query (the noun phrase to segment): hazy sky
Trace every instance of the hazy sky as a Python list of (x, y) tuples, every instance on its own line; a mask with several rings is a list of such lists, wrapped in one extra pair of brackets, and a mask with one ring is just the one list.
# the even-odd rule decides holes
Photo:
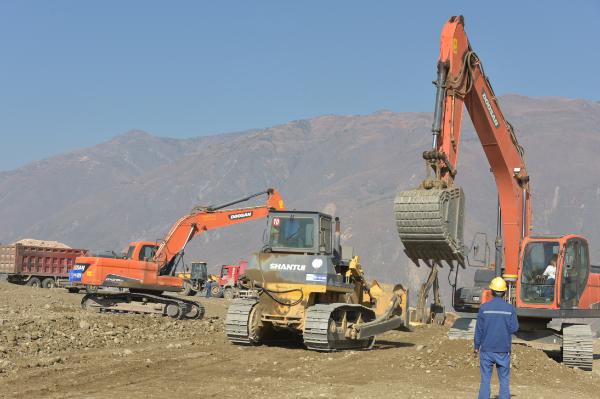
[(364, 114), (383, 109), (398, 111), (433, 111), (435, 73), (440, 30), (450, 15), (464, 14), (471, 43), (480, 56), (497, 94), (516, 93), (532, 96), (560, 96), (600, 101), (600, 1), (592, 1), (357, 1), (99, 1), (4, 1), (0, 2), (0, 170), (13, 169), (27, 162), (98, 143), (136, 127), (158, 136), (187, 137), (264, 127), (323, 114)]

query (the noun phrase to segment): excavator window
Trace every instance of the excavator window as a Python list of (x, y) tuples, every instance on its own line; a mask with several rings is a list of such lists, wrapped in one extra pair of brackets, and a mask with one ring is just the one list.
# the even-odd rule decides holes
[(589, 273), (589, 262), (587, 242), (580, 239), (572, 239), (567, 242), (566, 246), (565, 257), (562, 271), (561, 304), (561, 308), (576, 308), (580, 297), (586, 285)]
[(589, 260), (588, 247), (587, 242), (578, 239), (579, 243), (580, 271), (578, 277), (578, 285), (579, 291), (583, 291), (585, 289), (589, 275), (590, 265)]
[(131, 246), (129, 246), (128, 251), (126, 257), (126, 259), (133, 259), (133, 255), (136, 247), (133, 245)]
[(139, 255), (139, 260), (144, 261), (148, 261), (152, 259), (153, 259), (154, 255), (155, 254), (157, 249), (156, 246), (152, 245), (144, 245), (141, 249)]
[[(523, 268), (521, 278), (521, 301), (528, 303), (542, 304), (554, 302), (556, 274), (558, 273), (556, 259), (558, 255), (560, 246), (558, 241), (537, 241), (528, 243), (525, 249), (523, 257)], [(554, 266), (554, 273), (552, 270), (552, 263)]]

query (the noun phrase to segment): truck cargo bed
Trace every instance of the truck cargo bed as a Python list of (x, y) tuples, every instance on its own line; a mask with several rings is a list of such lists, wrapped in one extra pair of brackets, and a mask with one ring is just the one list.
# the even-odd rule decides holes
[(27, 246), (20, 244), (0, 246), (0, 273), (12, 275), (35, 276), (68, 277), (69, 271), (74, 266), (76, 257), (85, 255), (88, 251), (80, 249)]

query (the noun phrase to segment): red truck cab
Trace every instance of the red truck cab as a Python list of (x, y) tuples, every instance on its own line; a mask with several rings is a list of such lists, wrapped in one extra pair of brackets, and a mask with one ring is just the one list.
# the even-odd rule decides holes
[(218, 282), (221, 287), (224, 287), (230, 285), (236, 285), (239, 279), (240, 275), (244, 274), (247, 267), (248, 263), (247, 261), (240, 261), (238, 265), (222, 265), (220, 276)]

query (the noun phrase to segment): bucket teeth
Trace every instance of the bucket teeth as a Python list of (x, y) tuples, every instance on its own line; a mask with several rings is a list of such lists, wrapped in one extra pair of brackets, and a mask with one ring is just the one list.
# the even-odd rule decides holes
[(461, 188), (456, 187), (448, 189), (418, 189), (399, 192), (396, 197), (394, 206), (397, 228), (407, 256), (417, 263), (420, 259), (429, 263), (433, 261), (438, 263), (445, 261), (452, 265), (453, 260), (464, 266), (463, 228), (464, 218), (464, 194)]

